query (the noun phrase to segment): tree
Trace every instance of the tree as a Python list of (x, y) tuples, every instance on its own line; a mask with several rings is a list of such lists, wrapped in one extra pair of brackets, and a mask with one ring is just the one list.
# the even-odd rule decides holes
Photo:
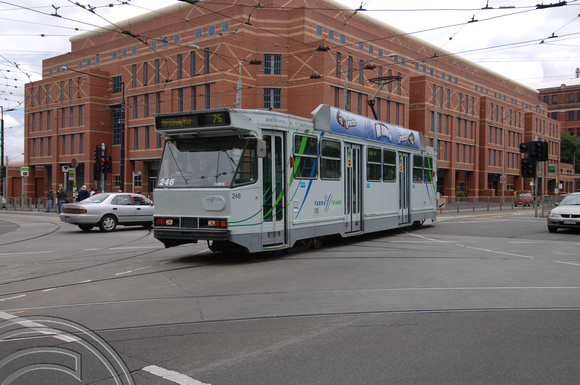
[(560, 160), (561, 162), (573, 164), (574, 163), (575, 155), (576, 153), (576, 163), (574, 172), (579, 174), (580, 170), (580, 137), (575, 136), (563, 130), (561, 140), (561, 156)]

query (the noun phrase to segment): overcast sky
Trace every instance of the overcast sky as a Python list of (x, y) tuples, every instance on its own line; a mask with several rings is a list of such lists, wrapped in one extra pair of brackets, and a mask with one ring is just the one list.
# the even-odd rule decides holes
[[(521, 83), (533, 86), (539, 83), (549, 81), (563, 82), (574, 77), (576, 68), (580, 67), (580, 0), (568, 0), (564, 6), (538, 9), (537, 5), (561, 4), (558, 0), (412, 0), (403, 1), (383, 0), (339, 0), (347, 9), (362, 9), (369, 15), (445, 50), (455, 53)], [(0, 31), (0, 103), (4, 109), (5, 133), (5, 154), (11, 159), (22, 160), (23, 146), (23, 109), (24, 85), (28, 82), (40, 79), (42, 59), (70, 52), (69, 37), (94, 28), (174, 4), (178, 0), (77, 0), (73, 1), (61, 0), (0, 0), (0, 22), (3, 27)], [(85, 5), (84, 9), (74, 3)]]

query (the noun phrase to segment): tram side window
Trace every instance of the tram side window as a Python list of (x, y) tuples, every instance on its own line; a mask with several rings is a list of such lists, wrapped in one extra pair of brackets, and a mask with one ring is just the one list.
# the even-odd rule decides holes
[(419, 155), (414, 155), (413, 158), (413, 182), (420, 183), (424, 181), (423, 176), (423, 157)]
[(385, 149), (383, 152), (383, 181), (390, 182), (396, 182), (396, 168), (397, 158), (396, 151), (389, 150)]
[(294, 136), (294, 176), (298, 179), (317, 179), (317, 174), (318, 142), (316, 137), (312, 137), (298, 134)]
[(425, 157), (425, 181), (428, 183), (432, 183), (433, 179), (433, 159), (430, 157)]
[(321, 179), (339, 180), (341, 176), (340, 172), (341, 158), (341, 146), (340, 142), (326, 139), (322, 139), (321, 142), (320, 169)]
[(381, 168), (382, 164), (381, 157), (381, 150), (377, 148), (373, 148), (369, 147), (367, 150), (367, 181), (381, 181)]

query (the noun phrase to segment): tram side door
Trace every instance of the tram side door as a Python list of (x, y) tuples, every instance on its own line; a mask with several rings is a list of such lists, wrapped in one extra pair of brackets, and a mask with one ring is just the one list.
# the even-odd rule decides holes
[(262, 244), (266, 246), (281, 245), (286, 243), (286, 214), (285, 195), (284, 195), (286, 179), (284, 173), (284, 139), (281, 133), (272, 132), (270, 133), (264, 133), (263, 138), (266, 142), (267, 146), (267, 153), (265, 157), (261, 159), (263, 176), (262, 181), (263, 218), (262, 231)]
[(362, 206), (361, 175), (361, 146), (349, 143), (345, 143), (344, 149), (345, 155), (345, 160), (344, 207), (344, 213), (346, 218), (345, 229), (345, 233), (361, 231), (361, 210)]
[(410, 187), (411, 187), (409, 162), (410, 156), (408, 153), (401, 153), (400, 151), (399, 156), (399, 210), (399, 224), (404, 224), (409, 223), (410, 217)]

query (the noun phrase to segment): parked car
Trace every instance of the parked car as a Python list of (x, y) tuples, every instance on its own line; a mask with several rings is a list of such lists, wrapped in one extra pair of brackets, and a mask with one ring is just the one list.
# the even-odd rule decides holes
[(514, 206), (519, 206), (517, 205), (526, 206), (532, 206), (534, 202), (534, 198), (532, 194), (530, 193), (520, 193), (514, 200)]
[(140, 194), (120, 193), (98, 193), (80, 202), (71, 203), (67, 203), (62, 206), (62, 211), (59, 217), (62, 222), (77, 225), (82, 231), (90, 231), (93, 227), (98, 226), (101, 231), (108, 232), (115, 230), (117, 225), (132, 226), (139, 226), (152, 227), (154, 210), (153, 203), (146, 197)]
[(556, 207), (551, 210), (547, 218), (547, 225), (548, 229), (551, 233), (555, 233), (560, 228), (573, 228), (580, 229), (580, 193), (572, 193), (567, 196), (560, 202), (555, 203)]
[(1, 205), (2, 209), (6, 209), (7, 207), (7, 202), (6, 200), (2, 195), (1, 200)]

